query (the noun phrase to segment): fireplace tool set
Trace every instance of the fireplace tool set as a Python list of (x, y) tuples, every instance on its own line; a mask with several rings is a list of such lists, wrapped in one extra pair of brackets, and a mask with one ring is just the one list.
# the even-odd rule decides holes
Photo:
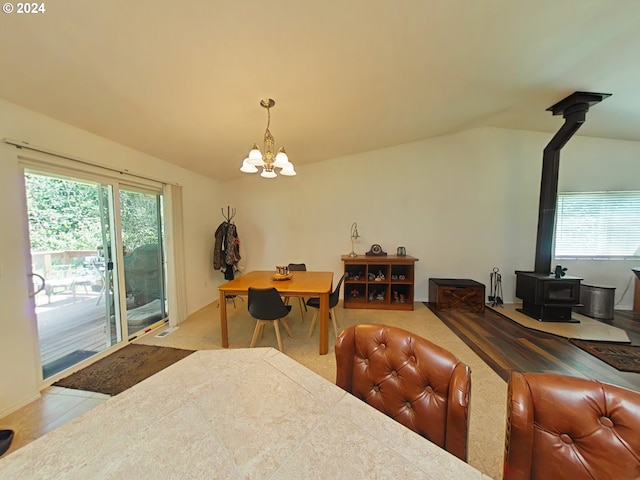
[(492, 302), (491, 307), (503, 307), (501, 274), (499, 272), (499, 267), (494, 267), (490, 275), (490, 295), (487, 299)]

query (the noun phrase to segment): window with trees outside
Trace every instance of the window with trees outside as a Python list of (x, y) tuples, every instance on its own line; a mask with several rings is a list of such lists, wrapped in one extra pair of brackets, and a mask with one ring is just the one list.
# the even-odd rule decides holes
[(588, 258), (600, 257), (615, 258), (640, 257), (640, 191), (603, 191), (601, 192), (566, 192), (558, 194), (556, 213), (555, 257)]
[(151, 181), (134, 183), (133, 179), (114, 179), (85, 172), (49, 171), (45, 169), (25, 168), (24, 175), (30, 245), (31, 267), (29, 274), (34, 280), (33, 304), (38, 335), (42, 379), (50, 379), (86, 360), (165, 323), (168, 316), (164, 246), (163, 191), (160, 185)]

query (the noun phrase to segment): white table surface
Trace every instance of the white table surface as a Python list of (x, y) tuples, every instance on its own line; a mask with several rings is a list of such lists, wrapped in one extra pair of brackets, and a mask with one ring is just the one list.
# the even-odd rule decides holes
[(295, 479), (479, 479), (488, 477), (273, 348), (198, 351), (128, 390), (0, 460), (0, 478), (39, 479), (81, 478), (86, 479)]

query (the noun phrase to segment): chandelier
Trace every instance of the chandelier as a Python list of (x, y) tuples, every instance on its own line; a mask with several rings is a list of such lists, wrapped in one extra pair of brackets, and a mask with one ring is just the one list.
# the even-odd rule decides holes
[(296, 176), (293, 164), (289, 160), (284, 148), (280, 147), (274, 156), (274, 139), (269, 130), (270, 120), (270, 109), (276, 104), (273, 99), (268, 98), (261, 100), (260, 105), (267, 110), (268, 119), (263, 141), (263, 154), (256, 143), (249, 153), (248, 157), (244, 159), (240, 170), (245, 173), (258, 173), (258, 167), (262, 167), (261, 177), (268, 178), (273, 178), (277, 177), (276, 168), (280, 168), (280, 174), (286, 176)]

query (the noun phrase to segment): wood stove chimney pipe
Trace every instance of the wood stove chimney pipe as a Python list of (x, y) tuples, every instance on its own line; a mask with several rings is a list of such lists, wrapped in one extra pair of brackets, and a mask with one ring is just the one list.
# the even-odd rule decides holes
[(546, 110), (556, 115), (563, 114), (565, 120), (564, 124), (551, 140), (544, 150), (539, 205), (539, 212), (535, 259), (535, 273), (546, 275), (551, 274), (551, 263), (553, 252), (553, 244), (557, 198), (560, 151), (567, 142), (584, 123), (590, 106), (595, 105), (612, 94), (583, 92), (575, 92)]

